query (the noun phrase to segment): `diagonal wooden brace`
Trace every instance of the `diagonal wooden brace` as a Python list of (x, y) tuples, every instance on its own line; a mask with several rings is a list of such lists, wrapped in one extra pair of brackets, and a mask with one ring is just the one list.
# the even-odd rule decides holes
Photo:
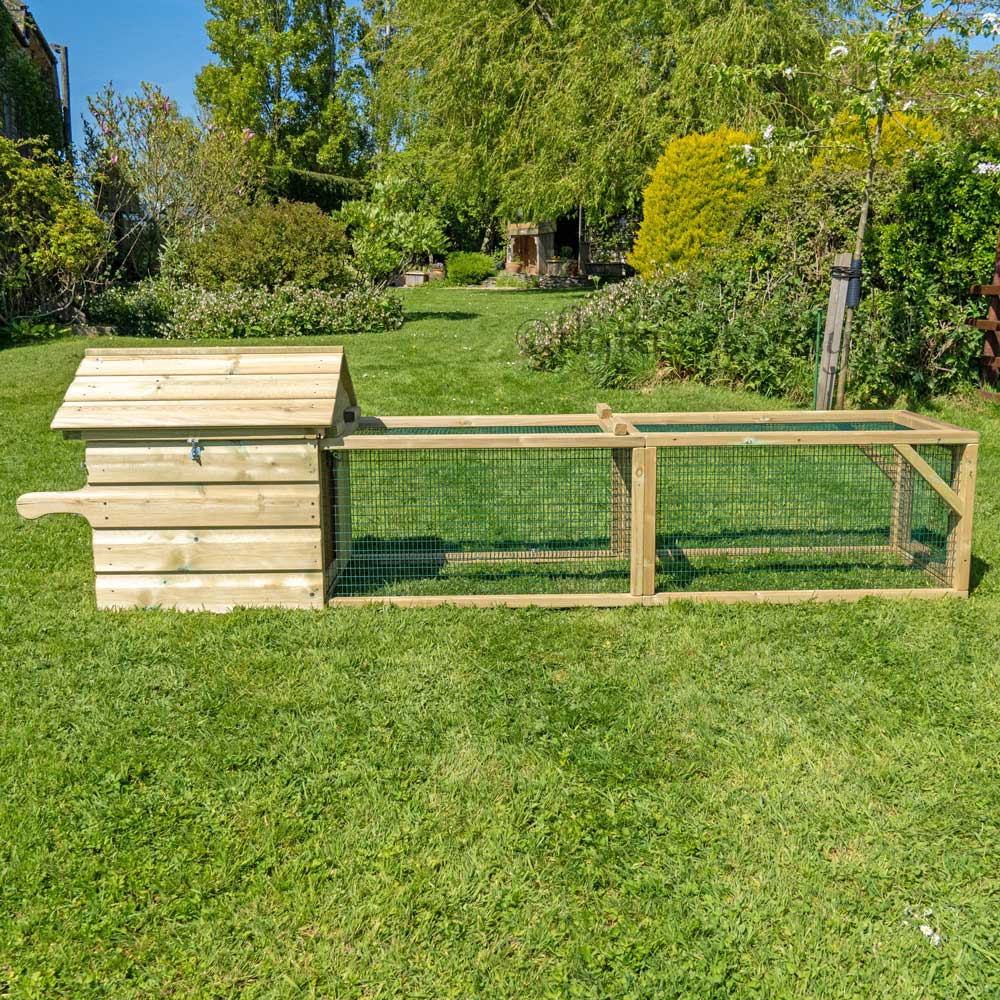
[(903, 443), (893, 444), (893, 447), (900, 455), (951, 508), (954, 512), (960, 516), (964, 513), (964, 503), (957, 493), (943, 480), (927, 461), (920, 456), (913, 446)]

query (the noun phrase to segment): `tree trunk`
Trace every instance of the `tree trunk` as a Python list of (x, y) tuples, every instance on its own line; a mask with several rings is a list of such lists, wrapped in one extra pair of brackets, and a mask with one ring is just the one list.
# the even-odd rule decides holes
[[(869, 159), (866, 175), (853, 255), (853, 266), (860, 267), (870, 208), (872, 185), (877, 163), (877, 156), (884, 124), (885, 110), (882, 106), (877, 114), (875, 131), (869, 151)], [(850, 360), (851, 338), (855, 308), (849, 305), (845, 315), (845, 322), (842, 340), (840, 368), (838, 378), (835, 408), (843, 410), (845, 403), (846, 389), (850, 374)]]
[(481, 243), (480, 252), (487, 255), (491, 253), (494, 241), (494, 232), (492, 223), (489, 223), (486, 228)]

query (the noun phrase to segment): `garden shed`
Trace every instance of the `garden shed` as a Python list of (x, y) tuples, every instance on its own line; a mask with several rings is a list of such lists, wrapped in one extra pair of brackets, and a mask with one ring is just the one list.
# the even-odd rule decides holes
[(555, 242), (556, 224), (550, 221), (509, 223), (507, 229), (508, 234), (506, 264), (508, 269), (517, 266), (521, 273), (529, 275), (543, 275), (547, 273), (547, 263), (555, 253)]
[(769, 411), (713, 413), (615, 413), (603, 403), (590, 413), (493, 416), (361, 416), (341, 348), (259, 348), (88, 351), (51, 426), (85, 442), (88, 484), (75, 492), (25, 494), (17, 507), (26, 518), (61, 512), (81, 514), (92, 524), (98, 606), (225, 610), (237, 606), (319, 607), (360, 603), (581, 606), (654, 604), (678, 600), (754, 601), (849, 600), (871, 595), (925, 597), (965, 596), (969, 589), (978, 434), (908, 411)]

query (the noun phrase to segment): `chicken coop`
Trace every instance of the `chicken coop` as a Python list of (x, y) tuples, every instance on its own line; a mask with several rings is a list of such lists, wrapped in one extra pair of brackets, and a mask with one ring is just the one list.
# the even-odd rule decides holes
[(343, 353), (337, 347), (89, 351), (51, 426), (84, 441), (89, 484), (77, 492), (28, 494), (17, 505), (26, 518), (57, 512), (81, 513), (92, 524), (98, 605), (105, 608), (148, 606), (217, 610), (241, 606), (317, 607), (366, 603), (577, 606), (612, 606), (694, 600), (774, 602), (848, 600), (869, 596), (929, 598), (968, 595), (978, 437), (974, 432), (908, 411), (615, 413), (602, 404), (590, 413), (518, 416), (367, 416), (359, 409)]

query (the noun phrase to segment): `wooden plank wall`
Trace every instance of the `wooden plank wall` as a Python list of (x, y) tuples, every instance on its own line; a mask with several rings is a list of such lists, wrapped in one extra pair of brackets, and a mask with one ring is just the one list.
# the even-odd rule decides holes
[(98, 608), (164, 606), (178, 609), (224, 611), (238, 605), (320, 609), (324, 601), (318, 442), (314, 440), (241, 441), (202, 442), (195, 460), (190, 445), (176, 442), (134, 445), (113, 442), (89, 442), (86, 453), (90, 485), (79, 494), (79, 509), (92, 523)]

